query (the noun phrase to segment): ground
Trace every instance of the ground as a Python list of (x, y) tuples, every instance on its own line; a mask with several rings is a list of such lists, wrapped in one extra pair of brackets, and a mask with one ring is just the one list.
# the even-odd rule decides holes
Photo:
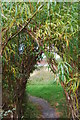
[[(39, 98), (38, 99), (40, 98), (40, 101), (42, 97), (43, 101), (45, 101), (46, 100), (49, 105), (53, 108), (53, 111), (55, 111), (56, 115), (60, 117), (61, 118), (67, 118), (67, 105), (65, 97), (64, 92), (60, 84), (57, 84), (54, 80), (54, 74), (46, 69), (42, 67), (39, 69), (41, 70), (37, 70), (32, 73), (34, 74), (31, 74), (31, 76), (28, 82), (26, 91), (31, 95), (34, 96), (33, 100), (34, 98), (35, 100), (35, 96)], [(41, 112), (40, 114), (42, 114)]]
[(29, 99), (32, 103), (36, 104), (40, 107), (41, 115), (42, 118), (58, 118), (59, 117), (56, 113), (53, 107), (51, 107), (49, 103), (45, 100), (37, 97), (31, 96), (29, 94)]

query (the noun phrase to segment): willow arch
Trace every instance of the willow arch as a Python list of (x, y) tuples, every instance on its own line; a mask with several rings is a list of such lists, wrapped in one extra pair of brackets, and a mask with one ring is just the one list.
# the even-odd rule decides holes
[[(52, 71), (55, 72), (57, 71), (59, 74), (61, 84), (64, 89), (67, 98), (70, 104), (70, 105), (72, 112), (72, 117), (75, 118), (78, 114), (78, 110), (75, 109), (79, 107), (78, 106), (77, 93), (76, 93), (79, 86), (79, 79), (77, 80), (78, 75), (77, 74), (77, 68), (76, 63), (78, 66), (78, 63), (73, 60), (72, 61), (73, 56), (66, 54), (70, 48), (71, 44), (75, 50), (74, 55), (79, 51), (76, 50), (77, 46), (77, 31), (78, 33), (76, 16), (74, 20), (73, 19), (74, 24), (70, 24), (70, 22), (74, 16), (75, 15), (71, 12), (71, 8), (77, 15), (77, 3), (76, 3), (72, 5), (71, 3), (67, 3), (67, 5), (64, 3), (59, 4), (59, 3), (56, 4), (52, 3), (46, 3), (45, 7), (41, 2), (41, 6), (38, 4), (36, 12), (32, 15), (31, 14), (30, 9), (33, 9), (33, 13), (34, 11), (35, 10), (29, 6), (35, 6), (36, 3), (32, 4), (33, 3), (23, 3), (25, 4), (17, 3), (18, 4), (12, 3), (7, 3), (9, 4), (3, 3), (2, 20), (3, 25), (2, 28), (2, 42), (3, 40), (2, 46), (2, 50), (3, 70), (3, 108), (7, 107), (5, 102), (5, 98), (7, 99), (7, 95), (6, 97), (4, 97), (7, 91), (8, 95), (10, 92), (10, 99), (12, 96), (12, 101), (8, 101), (11, 105), (11, 109), (14, 104), (16, 104), (16, 111), (17, 115), (21, 118), (21, 116), (22, 110), (20, 109), (22, 105), (22, 100), (24, 93), (26, 84), (30, 74), (35, 68), (35, 63), (41, 59), (41, 54), (44, 52), (47, 57), (48, 62)], [(60, 55), (62, 59), (59, 63), (59, 64), (55, 61), (54, 52), (56, 52)], [(76, 68), (75, 71), (75, 78), (74, 76), (70, 70), (70, 66), (67, 62), (68, 60), (71, 65), (71, 66)], [(23, 54), (19, 54), (19, 47), (22, 43), (24, 45)], [(40, 9), (41, 7), (42, 13), (41, 11), (42, 16), (44, 16), (44, 23), (39, 13), (37, 17), (36, 14)], [(26, 9), (27, 6), (27, 12), (24, 13), (26, 14), (20, 13), (20, 9)], [(7, 7), (7, 15), (9, 16), (6, 16), (5, 11), (6, 5)], [(64, 16), (62, 15), (64, 11), (63, 8), (65, 8), (65, 14)], [(19, 18), (19, 14), (21, 18), (23, 14), (23, 19), (19, 19)], [(15, 14), (13, 14), (12, 9), (14, 9)], [(66, 78), (66, 83), (64, 80), (64, 75)], [(76, 38), (76, 42), (74, 45), (73, 43)], [(47, 14), (44, 15), (45, 12), (44, 9), (45, 9)], [(72, 86), (77, 83), (76, 87)], [(65, 26), (68, 27), (67, 32)], [(69, 91), (66, 91), (67, 88), (69, 88)], [(15, 29), (17, 32), (14, 34)], [(25, 19), (27, 19), (27, 24), (25, 20)], [(77, 103), (76, 106), (73, 104)], [(10, 18), (11, 15), (12, 21)], [(6, 21), (7, 25), (5, 26)], [(19, 9), (18, 5), (20, 5)], [(63, 29), (61, 29), (62, 27), (63, 25)], [(76, 44), (76, 48), (74, 47)], [(39, 16), (40, 20), (38, 18)], [(66, 20), (67, 17), (67, 22)], [(19, 20), (17, 21), (18, 18)], [(38, 23), (36, 22), (39, 21)], [(72, 41), (69, 40), (74, 40)], [(68, 58), (71, 57), (70, 59)]]

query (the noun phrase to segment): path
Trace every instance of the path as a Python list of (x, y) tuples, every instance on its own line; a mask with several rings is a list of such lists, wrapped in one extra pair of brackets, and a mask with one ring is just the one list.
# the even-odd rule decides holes
[(46, 100), (36, 97), (32, 96), (29, 95), (29, 100), (35, 104), (39, 105), (41, 108), (42, 118), (58, 118), (58, 117), (55, 112), (55, 111)]

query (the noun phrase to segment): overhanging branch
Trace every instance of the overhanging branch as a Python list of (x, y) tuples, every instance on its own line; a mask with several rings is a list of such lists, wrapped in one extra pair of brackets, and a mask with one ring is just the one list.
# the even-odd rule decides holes
[(32, 16), (29, 20), (18, 32), (14, 34), (7, 40), (2, 49), (1, 55), (2, 54), (9, 41), (15, 37), (25, 29), (34, 17), (38, 12), (44, 5), (44, 4), (40, 6)]

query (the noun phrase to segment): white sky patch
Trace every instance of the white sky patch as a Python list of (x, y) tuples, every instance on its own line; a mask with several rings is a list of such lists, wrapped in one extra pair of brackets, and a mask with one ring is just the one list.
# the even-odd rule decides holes
[(43, 53), (42, 52), (42, 57), (45, 58), (46, 58), (45, 54)]
[(61, 58), (60, 57), (57, 53), (56, 53), (54, 53), (54, 56), (56, 60)]
[(62, 60), (60, 56), (56, 53), (54, 53), (54, 57), (57, 62), (60, 62)]

